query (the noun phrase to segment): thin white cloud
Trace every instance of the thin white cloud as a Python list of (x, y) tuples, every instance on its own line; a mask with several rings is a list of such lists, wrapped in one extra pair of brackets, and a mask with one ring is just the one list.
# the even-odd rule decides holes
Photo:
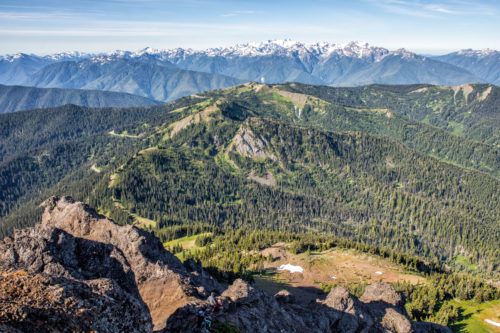
[(251, 10), (237, 10), (239, 11), (234, 11), (226, 13), (221, 15), (223, 17), (232, 17), (244, 15), (252, 15), (256, 13), (255, 11)]
[(82, 16), (77, 13), (61, 12), (21, 12), (23, 11), (17, 12), (11, 11), (1, 12), (0, 10), (0, 19), (4, 20), (17, 21), (34, 21), (38, 22), (42, 20), (67, 19), (74, 19)]
[(391, 13), (423, 18), (438, 18), (451, 15), (458, 16), (489, 16), (496, 15), (496, 9), (483, 3), (467, 1), (468, 0), (444, 0), (439, 2), (429, 3), (429, 1), (419, 0), (365, 0), (365, 1), (381, 8), (387, 12)]
[(148, 21), (84, 21), (79, 25), (75, 25), (67, 29), (61, 29), (57, 27), (38, 29), (19, 27), (8, 27), (0, 25), (0, 36), (29, 36), (52, 37), (133, 37), (171, 36), (175, 37), (184, 36), (200, 36), (200, 31), (214, 35), (255, 35), (256, 33), (267, 34), (271, 31), (275, 34), (285, 35), (293, 31), (299, 31), (310, 34), (331, 34), (340, 32), (337, 29), (313, 25), (285, 25), (276, 23), (262, 24), (258, 25), (248, 24), (203, 23), (191, 22), (170, 22)]

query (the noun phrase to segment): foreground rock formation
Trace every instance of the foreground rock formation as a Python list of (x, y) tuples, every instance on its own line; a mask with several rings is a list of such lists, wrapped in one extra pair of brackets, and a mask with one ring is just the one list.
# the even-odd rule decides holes
[[(290, 292), (282, 291), (273, 298), (240, 279), (228, 287), (216, 281), (199, 266), (191, 262), (183, 264), (163, 247), (159, 240), (151, 234), (132, 226), (118, 226), (85, 205), (67, 197), (55, 198), (46, 201), (41, 223), (32, 228), (17, 230), (13, 236), (0, 241), (0, 332), (202, 332), (202, 322), (209, 316), (213, 327), (232, 327), (242, 332), (449, 332), (446, 328), (435, 325), (411, 323), (405, 314), (401, 298), (388, 284), (375, 284), (368, 287), (360, 299), (351, 296), (346, 289), (339, 287), (332, 290), (324, 300), (318, 300), (305, 306), (297, 304)], [(223, 310), (216, 314), (210, 314), (207, 298), (212, 290), (223, 298)]]

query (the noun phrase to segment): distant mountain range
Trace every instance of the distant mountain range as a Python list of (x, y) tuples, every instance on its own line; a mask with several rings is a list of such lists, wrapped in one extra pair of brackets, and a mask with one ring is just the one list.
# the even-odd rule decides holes
[(440, 61), (446, 62), (467, 70), (481, 78), (487, 82), (499, 85), (500, 83), (500, 52), (495, 50), (485, 49), (487, 50), (473, 50), (469, 49), (467, 50), (463, 50), (434, 58)]
[(52, 88), (43, 88), (19, 86), (10, 86), (0, 85), (0, 113), (12, 112), (16, 111), (61, 106), (67, 104), (90, 107), (139, 107), (162, 104), (160, 102), (143, 97), (125, 93), (112, 92), (106, 91)]
[(268, 42), (244, 44), (225, 48), (213, 48), (200, 51), (179, 48), (167, 50), (147, 48), (136, 52), (120, 51), (99, 54), (61, 53), (45, 56), (19, 54), (0, 57), (0, 84), (20, 84), (29, 86), (107, 90), (130, 93), (158, 100), (165, 101), (207, 90), (229, 87), (247, 81), (271, 83), (295, 82), (336, 86), (356, 86), (368, 84), (409, 84), (422, 83), (444, 85), (457, 85), (470, 82), (500, 84), (500, 52), (493, 50), (464, 50), (441, 56), (422, 56), (403, 49), (392, 51), (364, 43), (354, 42), (346, 44), (322, 43), (307, 44), (288, 40), (277, 40)]

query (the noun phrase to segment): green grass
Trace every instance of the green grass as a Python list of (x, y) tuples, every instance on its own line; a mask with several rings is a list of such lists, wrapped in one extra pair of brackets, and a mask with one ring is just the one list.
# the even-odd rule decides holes
[(152, 220), (139, 216), (136, 214), (131, 214), (139, 225), (140, 225), (141, 228), (145, 228), (149, 227), (154, 228), (156, 227), (156, 221)]
[(453, 261), (457, 264), (464, 267), (465, 268), (470, 271), (475, 271), (478, 269), (477, 265), (471, 263), (469, 259), (465, 256), (461, 255), (458, 255), (454, 257)]
[(452, 129), (451, 130), (452, 134), (459, 136), (462, 136), (464, 133), (464, 125), (461, 123), (453, 121), (449, 121), (448, 123), (448, 127)]
[(500, 332), (500, 328), (498, 328), (485, 322), (485, 319), (490, 319), (500, 323), (500, 300), (481, 303), (477, 303), (473, 301), (466, 301), (452, 300), (451, 303), (459, 307), (462, 311), (462, 319), (451, 326), (454, 332), (473, 333), (496, 333)]
[(177, 245), (181, 245), (183, 249), (183, 251), (176, 254), (176, 256), (182, 260), (185, 255), (191, 251), (196, 250), (202, 249), (204, 247), (200, 247), (195, 244), (196, 240), (199, 236), (210, 236), (213, 234), (210, 232), (205, 232), (207, 233), (202, 233), (194, 235), (183, 237), (166, 242), (163, 243), (164, 247), (167, 248), (171, 248)]

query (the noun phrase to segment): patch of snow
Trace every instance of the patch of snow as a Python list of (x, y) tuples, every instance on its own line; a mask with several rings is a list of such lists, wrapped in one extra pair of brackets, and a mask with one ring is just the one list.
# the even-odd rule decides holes
[(377, 275), (381, 275), (384, 273), (381, 271), (376, 271), (375, 274)]
[(498, 327), (500, 327), (500, 322), (497, 322), (493, 320), (487, 319), (485, 319), (485, 322), (491, 325)]
[(333, 275), (332, 274), (331, 279), (336, 280), (337, 278), (337, 277)]
[(290, 272), (291, 273), (303, 273), (303, 271), (304, 271), (302, 267), (290, 264), (285, 264), (278, 267), (277, 270), (281, 271), (285, 270)]

